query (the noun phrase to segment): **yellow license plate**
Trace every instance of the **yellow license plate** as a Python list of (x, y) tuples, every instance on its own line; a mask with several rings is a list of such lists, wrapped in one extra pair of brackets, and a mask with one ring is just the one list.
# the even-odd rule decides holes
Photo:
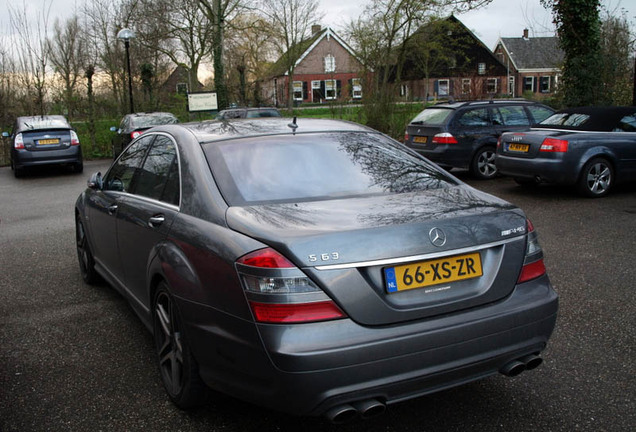
[(478, 253), (467, 254), (459, 255), (405, 265), (387, 268), (384, 269), (387, 292), (394, 292), (427, 287), (435, 285), (479, 277), (483, 275), (480, 254)]
[(46, 145), (59, 144), (59, 139), (41, 139), (43, 140), (38, 140), (38, 144), (41, 145)]
[(413, 142), (418, 143), (422, 143), (422, 144), (427, 142), (427, 137), (425, 136), (416, 136), (415, 138), (414, 136)]
[(530, 151), (529, 150), (529, 145), (525, 144), (520, 144), (512, 143), (510, 144), (509, 145), (509, 151), (526, 152)]

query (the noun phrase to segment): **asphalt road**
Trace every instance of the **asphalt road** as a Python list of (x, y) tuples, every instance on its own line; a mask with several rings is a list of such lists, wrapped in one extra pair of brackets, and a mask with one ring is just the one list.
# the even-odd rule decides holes
[(9, 168), (0, 168), (0, 431), (304, 431), (631, 431), (636, 429), (635, 333), (636, 251), (636, 184), (625, 185), (606, 198), (597, 200), (580, 198), (569, 189), (547, 187), (524, 189), (505, 177), (487, 182), (475, 182), (460, 172), (459, 176), (479, 188), (513, 202), (523, 208), (538, 229), (551, 279), (560, 296), (560, 317), (541, 367), (512, 379), (500, 376), (389, 407), (382, 417), (335, 426), (315, 418), (300, 418), (269, 411), (220, 395), (207, 405), (193, 412), (181, 412), (166, 399), (154, 361), (151, 337), (124, 300), (107, 286), (89, 287), (82, 282), (78, 269), (74, 240), (73, 204), (91, 171), (106, 170), (108, 161), (85, 162), (85, 174), (79, 175), (57, 170), (47, 170), (22, 179), (15, 179)]

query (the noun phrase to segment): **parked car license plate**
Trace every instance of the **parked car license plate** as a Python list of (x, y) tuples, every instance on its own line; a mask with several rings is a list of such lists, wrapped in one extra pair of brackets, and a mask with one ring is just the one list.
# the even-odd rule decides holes
[(509, 151), (524, 152), (528, 152), (530, 147), (528, 144), (524, 144), (510, 143), (508, 149)]
[(46, 145), (59, 144), (59, 139), (40, 139), (42, 140), (38, 140), (38, 145)]
[(465, 254), (425, 261), (400, 266), (384, 268), (384, 271), (387, 291), (391, 293), (394, 292), (426, 287), (434, 285), (457, 281), (479, 277), (483, 275), (480, 254), (478, 253)]
[(416, 143), (427, 143), (427, 137), (425, 136), (417, 136), (413, 138), (413, 142)]

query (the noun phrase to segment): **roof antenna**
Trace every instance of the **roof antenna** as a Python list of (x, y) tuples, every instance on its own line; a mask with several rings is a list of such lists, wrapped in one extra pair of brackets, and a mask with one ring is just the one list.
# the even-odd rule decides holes
[(293, 119), (292, 123), (290, 123), (289, 122), (288, 127), (292, 129), (293, 134), (295, 135), (296, 129), (298, 128), (297, 121), (297, 117), (293, 117)]

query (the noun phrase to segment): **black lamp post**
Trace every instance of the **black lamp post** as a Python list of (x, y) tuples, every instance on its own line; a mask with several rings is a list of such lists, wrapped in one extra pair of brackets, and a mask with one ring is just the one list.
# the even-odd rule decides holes
[(125, 28), (118, 32), (117, 38), (124, 41), (126, 54), (127, 65), (128, 81), (129, 95), (130, 109), (130, 113), (134, 112), (133, 94), (132, 87), (132, 80), (130, 63), (129, 46), (129, 40), (135, 38), (135, 32), (129, 29)]

